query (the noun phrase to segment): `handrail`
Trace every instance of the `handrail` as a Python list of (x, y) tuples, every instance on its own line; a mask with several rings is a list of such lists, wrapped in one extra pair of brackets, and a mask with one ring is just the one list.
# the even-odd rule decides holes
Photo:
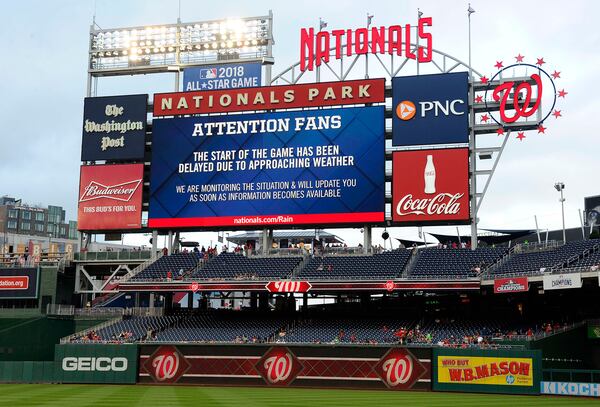
[(74, 258), (75, 261), (107, 261), (138, 260), (151, 259), (153, 258), (152, 251), (146, 250), (142, 251), (121, 250), (123, 251), (109, 251), (87, 252), (87, 251), (75, 253)]
[(142, 263), (136, 267), (132, 270), (131, 270), (120, 279), (120, 282), (126, 282), (141, 272), (153, 263), (161, 258), (163, 255), (162, 251), (158, 251), (160, 252), (156, 253), (147, 260)]

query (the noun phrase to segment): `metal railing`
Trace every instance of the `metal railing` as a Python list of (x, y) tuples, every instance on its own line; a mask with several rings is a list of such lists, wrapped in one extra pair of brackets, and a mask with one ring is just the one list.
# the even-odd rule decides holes
[(131, 261), (149, 259), (153, 258), (152, 251), (138, 251), (125, 250), (121, 251), (112, 251), (90, 252), (80, 252), (74, 254), (74, 260), (77, 261)]
[[(152, 256), (132, 270), (131, 270), (120, 279), (120, 282), (126, 282), (141, 272), (145, 269), (150, 265), (162, 257), (163, 255), (162, 251), (158, 251), (154, 256)], [(151, 253), (152, 252), (146, 252)]]
[(59, 316), (70, 316), (81, 317), (85, 316), (94, 317), (113, 317), (111, 318), (126, 316), (164, 316), (164, 309), (159, 307), (141, 307), (133, 308), (111, 307), (98, 307), (76, 308), (72, 305), (51, 304), (47, 304), (46, 311), (46, 315)]

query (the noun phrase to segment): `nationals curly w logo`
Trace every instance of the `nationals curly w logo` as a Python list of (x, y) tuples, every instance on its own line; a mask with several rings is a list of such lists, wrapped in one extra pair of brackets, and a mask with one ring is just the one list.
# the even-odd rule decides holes
[(286, 381), (289, 377), (292, 370), (293, 362), (292, 356), (288, 352), (283, 355), (278, 355), (272, 356), (266, 359), (263, 365), (267, 372), (266, 377), (269, 382), (273, 384)]
[(168, 380), (174, 378), (178, 370), (179, 366), (179, 355), (175, 352), (171, 354), (167, 354), (159, 355), (152, 360), (152, 366), (154, 369), (154, 374), (155, 378), (159, 381), (163, 381)]
[(406, 384), (411, 377), (413, 368), (412, 359), (407, 354), (402, 357), (398, 358), (395, 357), (385, 360), (382, 366), (383, 370), (386, 374), (385, 378), (389, 387), (394, 387), (400, 384)]
[(412, 388), (416, 382), (429, 371), (410, 351), (405, 348), (391, 348), (379, 361), (374, 368), (375, 372), (385, 384), (389, 388), (397, 390), (404, 390)]
[(182, 354), (173, 346), (161, 346), (147, 359), (143, 365), (146, 371), (156, 382), (163, 383), (176, 383), (184, 373), (190, 368), (190, 364)]
[[(500, 101), (499, 111), (502, 122), (513, 123), (522, 117), (524, 118), (533, 115), (539, 109), (542, 98), (543, 89), (542, 82), (539, 74), (532, 74), (530, 77), (534, 82), (537, 88), (537, 97), (532, 106), (529, 106), (533, 97), (533, 90), (531, 84), (527, 82), (523, 82), (515, 87), (515, 82), (511, 81), (506, 82), (499, 85), (493, 90), (493, 98), (496, 102)], [(510, 95), (514, 96), (518, 94), (518, 97), (513, 97), (512, 107), (508, 105)], [(505, 110), (514, 110), (514, 115), (508, 115)], [(514, 89), (514, 93), (510, 93)]]
[(256, 369), (267, 383), (273, 385), (285, 386), (292, 382), (303, 368), (300, 362), (290, 350), (286, 347), (273, 347), (262, 357), (256, 365)]

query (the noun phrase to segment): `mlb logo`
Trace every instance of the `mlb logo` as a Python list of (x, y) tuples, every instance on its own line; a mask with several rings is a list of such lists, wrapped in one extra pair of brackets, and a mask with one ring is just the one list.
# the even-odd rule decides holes
[(201, 69), (200, 72), (200, 79), (213, 79), (217, 77), (217, 69), (215, 68), (211, 68), (207, 69)]

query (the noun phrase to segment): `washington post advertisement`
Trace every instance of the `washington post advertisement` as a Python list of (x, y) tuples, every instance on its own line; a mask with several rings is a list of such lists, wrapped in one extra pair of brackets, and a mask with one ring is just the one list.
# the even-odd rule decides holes
[(463, 72), (452, 73), (399, 77), (392, 78), (392, 97), (393, 109), (392, 120), (393, 146), (426, 145), (461, 143), (468, 143), (468, 72)]
[(84, 114), (81, 161), (109, 160), (127, 160), (142, 159), (144, 155), (147, 115), (146, 111), (148, 95), (144, 94), (133, 95), (98, 97), (90, 97), (85, 99), (84, 106)]
[(338, 224), (380, 222), (384, 221), (384, 106), (201, 117), (177, 118), (154, 120), (153, 151), (150, 187), (149, 227), (192, 227), (318, 224)]

